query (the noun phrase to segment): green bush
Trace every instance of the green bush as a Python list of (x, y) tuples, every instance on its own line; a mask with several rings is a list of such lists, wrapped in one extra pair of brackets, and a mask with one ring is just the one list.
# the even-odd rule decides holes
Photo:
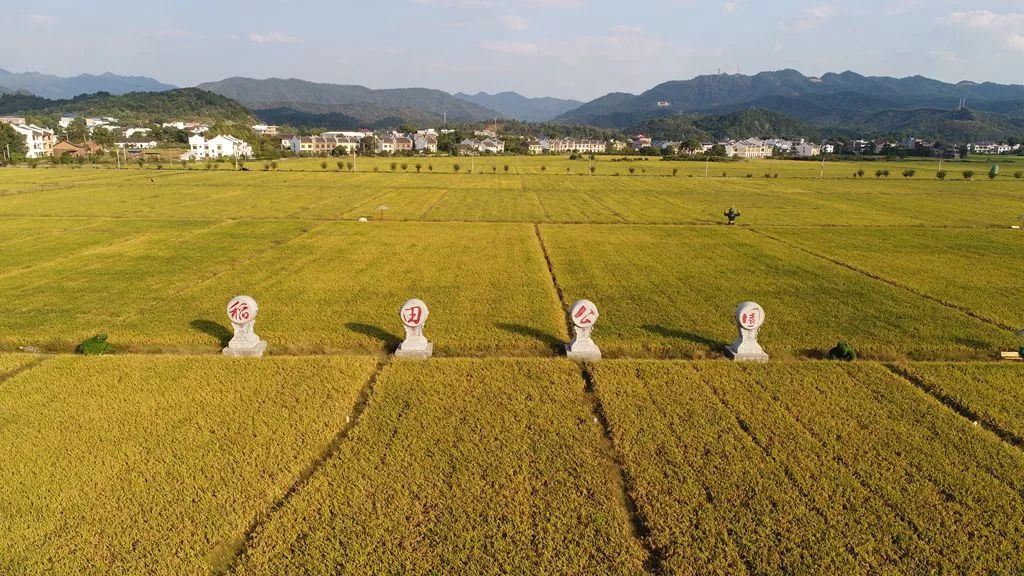
[(113, 347), (107, 342), (108, 334), (99, 334), (95, 336), (85, 340), (80, 344), (76, 350), (79, 354), (88, 355), (100, 355), (114, 351)]
[(939, 170), (936, 172), (936, 176), (939, 180), (943, 180), (945, 179), (947, 175), (947, 171), (945, 170)]
[(840, 341), (837, 345), (830, 350), (828, 354), (828, 358), (833, 360), (852, 361), (856, 359), (856, 354), (853, 348), (848, 343)]
[(1019, 179), (1024, 178), (1024, 172), (1020, 171), (1016, 171), (1013, 175), (1015, 179)]

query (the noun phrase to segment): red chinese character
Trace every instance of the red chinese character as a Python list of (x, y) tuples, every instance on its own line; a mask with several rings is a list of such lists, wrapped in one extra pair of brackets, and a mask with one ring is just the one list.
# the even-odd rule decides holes
[(422, 316), (422, 308), (419, 306), (413, 306), (408, 308), (403, 311), (404, 315), (403, 318), (407, 324), (417, 325), (420, 323)]
[(578, 321), (579, 325), (587, 325), (593, 322), (592, 318), (594, 314), (593, 310), (588, 310), (587, 306), (580, 306), (574, 316)]
[(741, 319), (741, 323), (747, 327), (752, 328), (756, 325), (757, 319), (756, 311), (750, 311), (742, 314)]
[(234, 301), (229, 310), (229, 315), (232, 320), (245, 322), (249, 320), (250, 316), (248, 304), (242, 301)]

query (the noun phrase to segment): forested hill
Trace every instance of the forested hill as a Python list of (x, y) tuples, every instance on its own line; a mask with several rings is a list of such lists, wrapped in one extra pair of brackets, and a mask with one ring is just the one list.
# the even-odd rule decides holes
[[(429, 124), (441, 125), (446, 118), (449, 122), (473, 122), (489, 120), (501, 115), (494, 111), (460, 99), (440, 90), (420, 88), (387, 89), (375, 90), (363, 86), (316, 83), (302, 80), (272, 78), (263, 80), (235, 77), (220, 81), (201, 84), (197, 87), (234, 99), (256, 111), (263, 118), (303, 118), (306, 124), (320, 123), (327, 119), (350, 122), (345, 127), (357, 128), (367, 126), (397, 125), (404, 122), (424, 125)], [(260, 111), (271, 111), (267, 115)]]
[(109, 116), (118, 118), (122, 125), (160, 121), (231, 122), (250, 124), (255, 122), (255, 118), (248, 109), (231, 99), (196, 88), (186, 88), (159, 92), (137, 92), (120, 95), (101, 93), (80, 96), (65, 100), (52, 100), (35, 96), (17, 95), (0, 95), (0, 114), (22, 114), (47, 117), (70, 113), (89, 116)]
[[(905, 136), (946, 140), (1003, 139), (1024, 135), (1024, 86), (966, 82), (951, 84), (916, 76), (907, 78), (867, 77), (850, 72), (809, 78), (792, 69), (755, 74), (751, 76), (720, 74), (662, 83), (638, 95), (613, 93), (597, 99), (562, 115), (555, 121), (624, 129), (656, 118), (685, 116), (690, 114), (717, 115), (752, 109), (778, 112), (824, 131), (859, 135), (896, 137)], [(960, 108), (961, 100), (966, 100), (968, 111)]]

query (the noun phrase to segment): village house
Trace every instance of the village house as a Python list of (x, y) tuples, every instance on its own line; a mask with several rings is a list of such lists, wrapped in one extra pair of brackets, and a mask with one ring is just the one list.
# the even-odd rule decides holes
[(394, 154), (413, 150), (413, 140), (404, 136), (389, 135), (378, 139), (375, 152), (385, 154)]
[(631, 148), (635, 150), (639, 150), (643, 148), (652, 146), (653, 142), (652, 139), (641, 134), (639, 134), (630, 140), (629, 144)]
[(365, 129), (357, 131), (330, 131), (319, 134), (324, 137), (343, 137), (361, 139), (369, 135), (373, 135), (371, 131)]
[(209, 158), (250, 158), (254, 155), (251, 145), (241, 139), (228, 135), (219, 135), (207, 140), (202, 135), (196, 134), (189, 138), (190, 150), (179, 157), (183, 160), (203, 160)]
[(755, 138), (751, 138), (733, 144), (733, 152), (732, 156), (737, 156), (741, 158), (754, 159), (771, 157), (773, 153), (773, 148), (766, 141)]
[(152, 149), (158, 146), (158, 141), (120, 141), (115, 143), (115, 146), (122, 149)]
[(538, 141), (532, 141), (527, 144), (527, 149), (529, 154), (534, 155), (543, 154), (544, 148), (542, 144)]
[(494, 154), (503, 153), (505, 149), (504, 141), (498, 139), (494, 139), (488, 138), (483, 140), (467, 139), (462, 141), (459, 145), (459, 149), (461, 153), (472, 154), (487, 153)]
[(27, 152), (26, 157), (30, 159), (53, 156), (53, 151), (55, 136), (54, 131), (31, 124), (10, 124), (14, 130), (25, 138)]
[(261, 135), (274, 136), (278, 135), (278, 126), (274, 125), (257, 124), (250, 127), (256, 133)]
[(360, 144), (361, 138), (329, 136), (293, 136), (289, 141), (282, 140), (282, 146), (299, 155), (314, 156), (324, 156), (332, 154), (336, 149), (341, 148), (346, 155), (356, 152)]
[(432, 131), (428, 132), (417, 132), (413, 137), (413, 141), (415, 150), (425, 153), (437, 153), (438, 149), (438, 135)]
[(26, 124), (26, 120), (24, 117), (4, 116), (0, 116), (0, 123), (9, 124)]
[(67, 141), (62, 141), (53, 146), (53, 155), (57, 157), (69, 156), (74, 157), (102, 154), (103, 151), (102, 146), (94, 142), (87, 142), (80, 145), (73, 144)]
[(124, 131), (124, 137), (130, 139), (137, 134), (143, 135), (143, 136), (151, 134), (151, 129), (145, 128), (129, 128)]
[(821, 147), (812, 143), (802, 141), (794, 146), (793, 151), (796, 156), (807, 158), (821, 155)]

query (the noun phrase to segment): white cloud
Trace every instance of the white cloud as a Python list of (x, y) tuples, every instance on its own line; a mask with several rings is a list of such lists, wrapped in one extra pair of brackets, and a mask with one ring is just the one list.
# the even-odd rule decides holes
[(498, 41), (487, 41), (480, 44), (483, 49), (500, 53), (509, 54), (534, 54), (540, 52), (540, 47), (533, 43)]
[(38, 14), (33, 13), (31, 14), (25, 14), (24, 19), (28, 22), (37, 25), (49, 25), (55, 22), (56, 18), (52, 15)]
[(1024, 26), (1024, 13), (1012, 13), (1000, 14), (987, 10), (974, 10), (970, 11), (954, 12), (944, 19), (949, 24), (969, 29), (978, 29), (987, 30), (1010, 27), (1017, 27)]
[(524, 31), (528, 26), (529, 20), (523, 17), (515, 15), (505, 15), (500, 18), (506, 30), (513, 31)]
[(1017, 50), (1024, 51), (1024, 35), (1016, 34), (1012, 34), (1007, 40), (1007, 44), (1012, 48)]
[(620, 34), (639, 34), (643, 33), (643, 29), (641, 26), (629, 25), (617, 25), (612, 28), (613, 32)]
[(790, 32), (801, 32), (816, 28), (833, 18), (838, 12), (837, 8), (833, 5), (819, 5), (803, 10), (800, 17), (790, 22), (784, 22), (780, 24), (783, 30)]
[(250, 33), (248, 37), (253, 42), (260, 44), (288, 44), (295, 43), (298, 41), (295, 37), (279, 32), (269, 32), (271, 33), (264, 34)]
[(731, 15), (736, 13), (737, 8), (737, 4), (734, 2), (725, 2), (722, 7), (722, 12), (727, 15)]

